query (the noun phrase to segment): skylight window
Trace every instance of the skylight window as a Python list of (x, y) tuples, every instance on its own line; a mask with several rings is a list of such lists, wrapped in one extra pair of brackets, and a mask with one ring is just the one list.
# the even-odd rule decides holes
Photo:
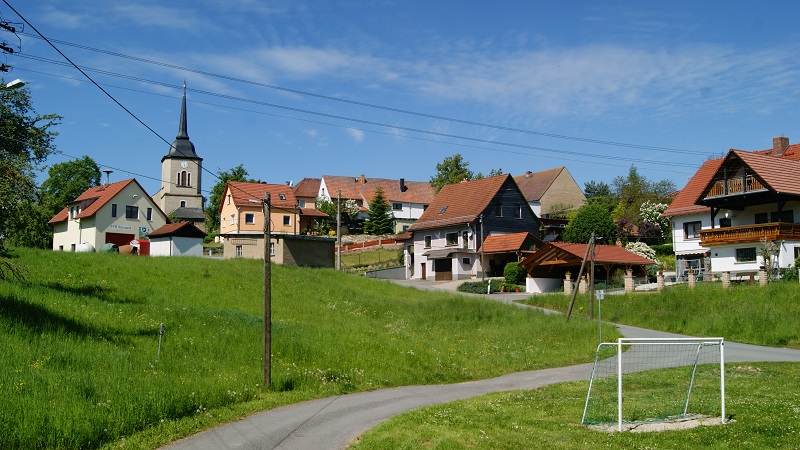
[(446, 205), (442, 207), (439, 212), (438, 215), (441, 215), (447, 210), (448, 206)]

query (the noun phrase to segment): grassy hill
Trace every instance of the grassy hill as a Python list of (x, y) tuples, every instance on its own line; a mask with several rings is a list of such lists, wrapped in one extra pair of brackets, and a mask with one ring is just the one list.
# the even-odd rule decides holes
[[(14, 261), (27, 267), (27, 282), (0, 280), (0, 395), (4, 399), (0, 414), (0, 448), (151, 448), (181, 436), (267, 408), (335, 394), (409, 384), (446, 383), (490, 377), (510, 372), (565, 365), (592, 360), (596, 343), (597, 325), (580, 318), (570, 321), (492, 302), (450, 294), (411, 290), (388, 283), (331, 271), (273, 266), (273, 387), (262, 387), (262, 265), (261, 261), (131, 257), (117, 254), (83, 254), (14, 249)], [(158, 329), (163, 322), (166, 330), (158, 358)], [(603, 336), (615, 337), (615, 330), (608, 326)]]

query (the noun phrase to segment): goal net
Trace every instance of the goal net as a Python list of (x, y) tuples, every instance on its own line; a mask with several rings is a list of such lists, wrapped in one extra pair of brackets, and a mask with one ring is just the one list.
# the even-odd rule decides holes
[(698, 418), (718, 417), (725, 422), (724, 349), (722, 338), (696, 338), (650, 339), (621, 338), (615, 343), (602, 343), (598, 346), (586, 400), (582, 421), (582, 425), (617, 424), (618, 431), (623, 431), (623, 424), (635, 424), (647, 422), (665, 422), (693, 417)]

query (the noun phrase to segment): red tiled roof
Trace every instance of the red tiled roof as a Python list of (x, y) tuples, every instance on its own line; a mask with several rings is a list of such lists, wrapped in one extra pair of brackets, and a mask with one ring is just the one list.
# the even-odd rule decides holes
[(527, 232), (520, 232), (518, 233), (514, 233), (499, 235), (493, 235), (486, 238), (483, 243), (482, 248), (479, 248), (478, 252), (493, 253), (500, 253), (524, 250), (530, 250), (527, 248), (522, 248), (526, 240), (531, 239), (541, 248), (544, 244), (540, 239)]
[(382, 188), (385, 198), (390, 202), (402, 202), (426, 205), (431, 203), (436, 195), (429, 182), (404, 181), (405, 190), (400, 190), (400, 180), (375, 178), (367, 178), (355, 177), (322, 175), (329, 195), (332, 199), (337, 196), (337, 192), (341, 190), (342, 200), (351, 199), (363, 202), (363, 206), (367, 206), (371, 201), (377, 188)]
[(296, 197), (316, 197), (318, 194), (321, 182), (321, 178), (304, 178), (293, 187), (293, 191)]
[[(260, 204), (266, 192), (270, 192), (270, 203), (271, 207), (288, 209), (294, 208), (298, 204), (293, 191), (287, 184), (276, 184), (228, 181), (226, 184), (225, 192), (229, 192), (235, 205), (240, 206), (256, 206), (253, 200)], [(223, 196), (219, 206), (220, 212), (226, 200)], [(280, 199), (283, 194), (284, 200)]]
[(321, 211), (316, 210), (312, 208), (298, 208), (299, 216), (314, 217), (325, 218), (330, 217), (329, 215)]
[(687, 184), (677, 195), (662, 215), (666, 217), (704, 212), (709, 210), (708, 207), (696, 204), (707, 185), (719, 168), (724, 160), (724, 157), (711, 160), (705, 161), (698, 170), (692, 177)]
[[(72, 204), (82, 202), (82, 209), (80, 213), (75, 215), (75, 218), (80, 218), (91, 217), (101, 208), (112, 199), (121, 191), (131, 183), (135, 183), (144, 194), (147, 195), (145, 189), (134, 179), (129, 179), (109, 184), (97, 186), (89, 188), (69, 203)], [(69, 213), (69, 207), (67, 206), (54, 216), (48, 223), (57, 223), (67, 220)], [(157, 209), (159, 207), (154, 203)]]
[(514, 176), (514, 179), (521, 191), (527, 201), (539, 201), (559, 175), (566, 167), (561, 167), (533, 173)]
[(792, 160), (788, 160), (783, 157), (776, 157), (744, 151), (732, 150), (728, 155), (732, 154), (737, 157), (746, 165), (775, 192), (785, 194), (800, 195), (800, 162)]
[(205, 233), (190, 222), (176, 222), (178, 223), (167, 224), (159, 228), (148, 234), (148, 238), (153, 238), (170, 236), (189, 237), (197, 237), (202, 238), (206, 236), (206, 233)]
[[(561, 265), (566, 265), (570, 266), (583, 260), (588, 244), (552, 242), (547, 244), (540, 250), (523, 260), (520, 264), (528, 268), (538, 266), (549, 261), (556, 262)], [(655, 262), (629, 251), (621, 247), (605, 245), (595, 245), (594, 258), (595, 263), (604, 264), (611, 264), (635, 266), (650, 265)]]
[(506, 181), (514, 182), (509, 174), (471, 181), (467, 181), (455, 184), (445, 185), (416, 222), (408, 229), (412, 231), (470, 222), (474, 221), (488, 206), (491, 201)]

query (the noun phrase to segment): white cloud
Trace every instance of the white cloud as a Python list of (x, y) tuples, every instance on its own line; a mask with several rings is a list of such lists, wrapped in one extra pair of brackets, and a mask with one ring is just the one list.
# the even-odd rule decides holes
[(346, 132), (351, 136), (356, 143), (361, 143), (364, 139), (364, 133), (360, 130), (352, 128), (346, 128)]

